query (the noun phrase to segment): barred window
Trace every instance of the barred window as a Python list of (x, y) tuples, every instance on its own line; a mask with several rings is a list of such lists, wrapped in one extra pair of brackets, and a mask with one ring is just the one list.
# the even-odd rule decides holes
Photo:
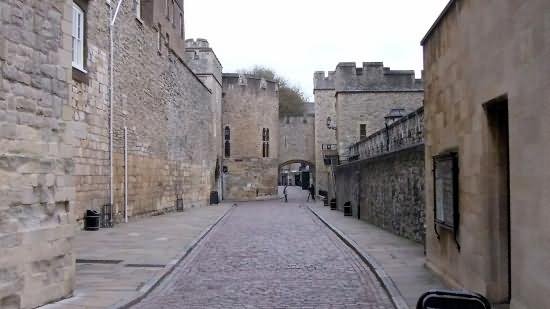
[(230, 142), (231, 134), (229, 126), (226, 126), (224, 130), (224, 141), (225, 139), (224, 147), (225, 157), (227, 158), (231, 156), (231, 147)]
[(269, 129), (267, 128), (263, 128), (262, 135), (262, 155), (264, 158), (268, 158), (269, 156), (269, 139), (270, 141), (269, 133)]

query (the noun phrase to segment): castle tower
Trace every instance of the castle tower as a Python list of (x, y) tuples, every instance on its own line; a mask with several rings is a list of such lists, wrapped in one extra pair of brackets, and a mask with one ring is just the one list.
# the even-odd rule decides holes
[(222, 174), (221, 163), (223, 159), (222, 116), (222, 65), (206, 39), (187, 39), (185, 42), (186, 47), (185, 54), (185, 62), (195, 74), (212, 92), (210, 101), (212, 113), (211, 130), (211, 149), (215, 150), (211, 155), (208, 161), (217, 163), (212, 169), (212, 184), (212, 191), (217, 191), (221, 200), (222, 198), (222, 185), (221, 176)]
[(279, 100), (278, 83), (255, 77), (236, 74), (223, 74), (223, 101), (224, 155), (223, 167), (224, 171), (223, 179), (224, 197), (230, 200), (246, 201), (276, 198), (279, 156)]
[(332, 147), (337, 144), (336, 137), (336, 131), (331, 127), (336, 123), (335, 96), (335, 72), (325, 72), (321, 71), (314, 74), (314, 93), (315, 115), (315, 155), (316, 175), (315, 184), (316, 190), (330, 191), (331, 186), (329, 184), (332, 178), (331, 173), (330, 164), (325, 164), (323, 149), (330, 151), (333, 151)]

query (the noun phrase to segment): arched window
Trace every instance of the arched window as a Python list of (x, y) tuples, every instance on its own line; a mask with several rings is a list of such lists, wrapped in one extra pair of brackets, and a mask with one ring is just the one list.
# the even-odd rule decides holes
[(269, 156), (269, 139), (270, 141), (269, 133), (269, 129), (267, 128), (263, 128), (262, 135), (262, 155), (264, 158), (268, 158)]
[(225, 156), (226, 158), (230, 157), (231, 153), (230, 146), (231, 148), (230, 142), (231, 134), (230, 129), (227, 125), (224, 130), (224, 141), (225, 139), (224, 148)]

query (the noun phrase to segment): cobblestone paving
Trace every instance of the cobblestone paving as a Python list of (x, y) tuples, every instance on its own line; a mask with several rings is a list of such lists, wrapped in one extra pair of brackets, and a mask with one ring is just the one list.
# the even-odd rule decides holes
[(240, 204), (217, 226), (164, 282), (133, 308), (363, 308), (380, 309), (393, 308), (387, 295), (374, 276), (363, 262), (304, 207), (295, 203), (264, 202)]

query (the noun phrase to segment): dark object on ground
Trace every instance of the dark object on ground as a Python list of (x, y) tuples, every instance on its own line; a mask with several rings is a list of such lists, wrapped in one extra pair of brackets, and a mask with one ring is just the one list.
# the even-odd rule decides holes
[(347, 216), (352, 216), (352, 209), (351, 202), (349, 201), (344, 204), (344, 215)]
[(182, 212), (184, 211), (184, 207), (183, 200), (182, 198), (177, 198), (176, 203), (176, 211), (178, 212)]
[(86, 210), (86, 215), (84, 219), (84, 229), (90, 231), (95, 231), (99, 230), (100, 226), (100, 213), (94, 210)]
[(331, 210), (335, 210), (337, 209), (337, 205), (336, 200), (334, 197), (332, 200), (331, 198), (330, 204), (330, 208)]
[(481, 295), (475, 293), (443, 290), (431, 290), (420, 297), (417, 303), (416, 309), (490, 309), (491, 306), (487, 299)]
[(113, 209), (111, 204), (105, 204), (102, 209), (101, 219), (102, 217), (101, 227), (106, 228), (112, 228), (113, 226)]
[(211, 191), (210, 198), (210, 204), (212, 205), (219, 204), (219, 196), (217, 191)]
[(328, 196), (328, 192), (324, 190), (319, 190), (319, 195), (323, 197), (327, 197)]

